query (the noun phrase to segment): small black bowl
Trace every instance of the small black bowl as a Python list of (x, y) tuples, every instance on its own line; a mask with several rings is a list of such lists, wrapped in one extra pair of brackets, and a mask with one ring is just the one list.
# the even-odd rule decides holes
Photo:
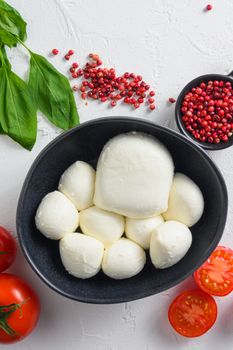
[[(34, 162), (25, 180), (18, 203), (17, 216), (17, 229), (20, 243), (23, 251), (29, 263), (42, 280), (55, 291), (69, 298), (83, 302), (96, 303), (118, 303), (137, 299), (161, 292), (177, 284), (187, 277), (206, 260), (218, 243), (222, 235), (225, 224), (227, 212), (227, 191), (225, 183), (219, 170), (213, 162), (202, 149), (180, 134), (168, 129), (140, 119), (121, 117), (108, 117), (94, 120), (83, 124), (63, 134), (50, 143), (39, 155)], [(143, 270), (135, 277), (123, 280), (112, 280), (101, 272), (96, 276), (90, 279), (84, 280), (73, 277), (66, 272), (63, 266), (59, 255), (58, 242), (47, 239), (36, 229), (34, 220), (37, 207), (42, 199), (47, 193), (56, 190), (61, 173), (76, 160), (83, 160), (95, 166), (101, 151), (106, 142), (111, 138), (124, 132), (137, 131), (150, 134), (159, 139), (170, 150), (177, 171), (185, 173), (197, 183), (203, 194), (205, 202), (205, 209), (201, 220), (191, 229), (193, 236), (192, 246), (184, 258), (177, 264), (167, 269), (157, 271), (152, 265), (149, 258)]]
[(229, 138), (228, 142), (221, 142), (218, 144), (209, 143), (205, 142), (201, 142), (194, 138), (192, 134), (191, 134), (187, 131), (183, 122), (182, 119), (181, 107), (184, 96), (193, 88), (199, 85), (200, 83), (210, 81), (217, 80), (228, 81), (232, 83), (233, 86), (233, 73), (232, 71), (229, 75), (213, 74), (209, 74), (200, 76), (194, 79), (187, 84), (182, 90), (179, 95), (176, 103), (175, 114), (176, 122), (178, 127), (181, 132), (181, 133), (200, 146), (205, 149), (213, 151), (214, 150), (219, 150), (227, 148), (233, 145), (233, 136)]

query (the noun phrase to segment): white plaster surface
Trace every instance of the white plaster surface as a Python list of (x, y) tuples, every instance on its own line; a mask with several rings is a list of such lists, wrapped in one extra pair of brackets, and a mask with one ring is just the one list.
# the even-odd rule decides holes
[[(135, 111), (123, 106), (112, 109), (103, 104), (94, 102), (87, 105), (78, 98), (78, 106), (81, 122), (98, 117), (114, 115), (138, 116), (162, 125), (174, 128), (174, 106), (167, 103), (169, 97), (177, 97), (180, 90), (188, 81), (199, 75), (213, 72), (228, 73), (233, 69), (233, 0), (212, 0), (213, 10), (209, 12), (203, 11), (208, 1), (200, 0), (95, 0), (9, 0), (22, 14), (28, 24), (28, 47), (47, 56), (53, 47), (57, 47), (63, 54), (72, 47), (77, 53), (77, 61), (83, 64), (88, 53), (95, 52), (99, 53), (106, 65), (117, 69), (118, 74), (128, 70), (143, 75), (144, 79), (156, 89), (158, 109), (149, 113), (145, 107)], [(168, 350), (184, 350), (233, 349), (233, 295), (217, 300), (219, 308), (219, 317), (214, 327), (203, 337), (195, 339), (186, 339), (176, 334), (171, 328), (167, 319), (167, 308), (173, 297), (181, 290), (195, 285), (191, 277), (179, 286), (158, 295), (124, 304), (101, 306), (83, 304), (66, 299), (46, 287), (30, 268), (20, 253), (12, 270), (30, 281), (40, 296), (42, 305), (42, 312), (39, 324), (34, 333), (21, 343), (6, 347), (0, 345), (0, 349), (25, 350)], [(39, 116), (37, 142), (32, 152), (24, 150), (5, 136), (0, 136), (0, 224), (6, 227), (15, 234), (15, 217), (17, 201), (26, 174), (36, 155), (60, 132)], [(229, 207), (228, 220), (221, 243), (233, 247), (233, 147), (223, 151), (208, 153), (221, 169), (228, 187), (229, 197)], [(15, 70), (25, 78), (27, 74), (28, 60), (24, 49), (11, 49), (10, 56)], [(69, 64), (62, 59), (62, 55), (50, 58), (54, 65), (63, 72), (67, 71)]]

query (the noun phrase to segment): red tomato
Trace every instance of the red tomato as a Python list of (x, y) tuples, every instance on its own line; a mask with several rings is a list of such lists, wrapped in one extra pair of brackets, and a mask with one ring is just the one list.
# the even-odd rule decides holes
[(40, 305), (38, 297), (28, 284), (20, 278), (12, 274), (2, 273), (0, 276), (0, 343), (13, 343), (26, 337), (35, 327), (39, 317), (40, 309)]
[(6, 269), (10, 267), (15, 259), (16, 255), (16, 245), (15, 240), (12, 236), (7, 230), (0, 226), (0, 272), (2, 272), (6, 270)]
[(220, 296), (224, 296), (230, 293), (233, 289), (233, 250), (222, 246), (218, 246), (208, 259), (199, 269), (195, 271), (194, 276), (196, 282), (201, 289), (209, 294)]
[(217, 314), (217, 306), (215, 300), (211, 296), (200, 290), (193, 290), (189, 291), (186, 291), (177, 296), (171, 304), (169, 308), (168, 315), (169, 320), (173, 328), (180, 334), (187, 337), (196, 337), (200, 336), (206, 332), (212, 327), (216, 320)]

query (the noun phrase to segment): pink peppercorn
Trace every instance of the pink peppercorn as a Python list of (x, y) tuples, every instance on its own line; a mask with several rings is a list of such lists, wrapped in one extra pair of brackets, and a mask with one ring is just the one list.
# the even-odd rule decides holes
[(78, 85), (74, 85), (72, 88), (73, 91), (78, 91)]
[(72, 65), (73, 68), (78, 68), (78, 66), (79, 66), (77, 62), (73, 62)]
[(55, 49), (52, 50), (52, 54), (54, 55), (58, 55), (59, 51), (59, 50), (55, 48)]
[(154, 110), (155, 109), (155, 105), (153, 104), (152, 104), (149, 106), (150, 110)]

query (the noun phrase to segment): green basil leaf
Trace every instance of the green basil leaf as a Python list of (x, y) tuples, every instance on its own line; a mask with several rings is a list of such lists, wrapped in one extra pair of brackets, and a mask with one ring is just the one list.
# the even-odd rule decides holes
[(36, 110), (28, 88), (28, 85), (8, 68), (5, 63), (0, 69), (0, 123), (3, 133), (6, 134), (25, 148), (31, 150), (36, 140), (37, 121), (36, 116)]
[(0, 134), (3, 135), (5, 134), (1, 126), (1, 123), (0, 125)]
[(31, 56), (30, 63), (29, 88), (33, 95), (38, 108), (48, 118), (50, 122), (62, 129), (67, 130), (73, 127), (79, 123), (79, 118), (72, 90), (68, 79), (60, 73), (43, 57), (37, 54), (30, 52)]
[(1, 48), (1, 53), (2, 53), (5, 64), (11, 69), (11, 65), (8, 59), (5, 48), (3, 45)]
[[(25, 41), (27, 36), (26, 33), (26, 23), (21, 16), (20, 13), (3, 0), (0, 0), (0, 30), (3, 31), (8, 32), (20, 38), (20, 40)], [(1, 41), (3, 42), (8, 45), (7, 42)]]
[[(5, 63), (9, 68), (10, 69), (11, 69), (11, 65), (9, 61), (6, 53), (5, 48), (3, 45), (0, 50), (4, 61)], [(1, 126), (1, 123), (0, 125), (0, 134), (4, 134), (4, 132)], [(3, 64), (3, 62), (0, 63)]]
[(11, 33), (1, 29), (0, 27), (0, 44), (6, 45), (10, 47), (12, 47), (16, 45), (18, 41), (17, 37)]

